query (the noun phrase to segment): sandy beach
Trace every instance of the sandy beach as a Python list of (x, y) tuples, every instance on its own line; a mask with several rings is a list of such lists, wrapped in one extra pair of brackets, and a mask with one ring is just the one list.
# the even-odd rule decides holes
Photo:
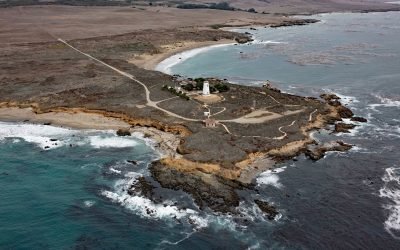
[(207, 41), (201, 42), (191, 41), (177, 42), (174, 44), (166, 45), (162, 46), (162, 52), (155, 54), (142, 54), (128, 60), (128, 62), (132, 63), (139, 67), (143, 68), (147, 70), (155, 70), (160, 63), (169, 58), (175, 55), (188, 51), (195, 49), (216, 45), (221, 45), (234, 43), (234, 41), (226, 39), (216, 41)]

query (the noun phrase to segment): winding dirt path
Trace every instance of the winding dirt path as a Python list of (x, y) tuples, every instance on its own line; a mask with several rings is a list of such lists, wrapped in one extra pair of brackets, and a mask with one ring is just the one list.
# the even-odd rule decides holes
[(146, 104), (147, 106), (155, 108), (166, 113), (171, 116), (184, 120), (197, 122), (203, 120), (189, 118), (176, 114), (170, 111), (164, 109), (157, 106), (157, 102), (152, 101), (150, 97), (150, 92), (146, 85), (142, 82), (137, 79), (132, 75), (116, 68), (94, 57), (89, 54), (85, 53), (74, 47), (64, 40), (59, 38), (57, 40), (62, 43), (81, 54), (99, 63), (128, 78), (143, 86), (146, 96)]

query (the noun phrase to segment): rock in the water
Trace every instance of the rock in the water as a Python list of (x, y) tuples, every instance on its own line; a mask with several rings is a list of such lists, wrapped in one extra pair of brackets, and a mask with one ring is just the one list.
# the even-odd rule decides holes
[(337, 109), (337, 111), (340, 117), (343, 118), (352, 118), (354, 115), (352, 111), (348, 108), (344, 106), (338, 106)]
[(341, 99), (341, 98), (334, 94), (323, 94), (319, 96), (321, 97), (321, 98), (328, 102), (331, 101), (337, 100)]
[(331, 151), (337, 151), (341, 152), (350, 150), (352, 147), (352, 145), (344, 143), (345, 142), (339, 141), (335, 142), (326, 143), (320, 147), (310, 147), (306, 150), (305, 155), (311, 159), (315, 161), (316, 161), (324, 157), (325, 153)]
[(271, 205), (267, 202), (260, 200), (255, 200), (255, 202), (260, 209), (262, 211), (266, 214), (268, 219), (270, 220), (274, 220), (275, 218), (279, 213), (275, 207)]
[[(150, 169), (152, 176), (156, 181), (160, 183), (161, 187), (176, 190), (181, 190), (192, 195), (194, 201), (199, 207), (201, 209), (209, 208), (215, 212), (228, 213), (235, 213), (236, 209), (235, 208), (239, 206), (240, 197), (235, 190), (244, 188), (241, 183), (204, 174), (188, 173), (183, 173), (172, 168), (166, 167), (159, 162), (153, 162)], [(206, 176), (207, 181), (204, 181), (204, 176)]]
[(131, 134), (130, 130), (129, 129), (125, 129), (126, 128), (122, 129), (118, 129), (117, 132), (116, 132), (118, 136), (130, 136)]
[(242, 44), (249, 42), (253, 41), (251, 40), (254, 40), (249, 37), (236, 37), (235, 40), (237, 43)]
[(353, 117), (352, 116), (351, 121), (362, 122), (364, 123), (367, 122), (367, 119), (362, 117)]
[(349, 129), (350, 130), (357, 126), (353, 124), (340, 123), (336, 123), (338, 124), (335, 124), (335, 127), (334, 132), (337, 133), (350, 133)]
[(127, 160), (127, 162), (133, 164), (133, 165), (137, 165), (138, 164), (137, 161), (133, 160)]
[(128, 194), (131, 195), (142, 195), (146, 197), (147, 198), (152, 199), (152, 197), (154, 194), (154, 188), (143, 176), (138, 178), (137, 182), (134, 183), (128, 190)]

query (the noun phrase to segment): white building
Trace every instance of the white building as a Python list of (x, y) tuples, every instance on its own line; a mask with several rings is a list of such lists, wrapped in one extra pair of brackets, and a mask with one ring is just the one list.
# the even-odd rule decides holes
[(204, 81), (203, 86), (203, 93), (201, 93), (205, 96), (211, 95), (210, 94), (209, 82), (208, 81)]

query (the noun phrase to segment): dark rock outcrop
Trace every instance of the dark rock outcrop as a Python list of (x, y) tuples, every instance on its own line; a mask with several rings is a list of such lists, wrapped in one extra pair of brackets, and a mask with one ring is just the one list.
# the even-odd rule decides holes
[(131, 134), (130, 130), (128, 129), (118, 129), (116, 133), (118, 136), (130, 136)]
[(340, 123), (339, 123), (335, 124), (334, 134), (335, 133), (350, 133), (350, 131), (348, 131), (352, 129), (357, 126), (353, 124)]
[(274, 24), (270, 25), (271, 28), (285, 27), (290, 26), (298, 26), (305, 25), (313, 23), (319, 22), (319, 20), (313, 19), (299, 19), (297, 20), (289, 20), (281, 22), (282, 23)]
[(240, 197), (235, 190), (244, 188), (240, 183), (205, 174), (184, 173), (163, 165), (159, 162), (154, 162), (150, 168), (152, 176), (163, 188), (168, 188), (174, 190), (181, 190), (192, 195), (195, 202), (199, 207), (201, 209), (209, 208), (216, 212), (229, 213), (236, 213), (235, 209), (239, 204)]
[(235, 40), (237, 43), (242, 44), (243, 44), (253, 41), (253, 39), (249, 37), (236, 37)]
[(152, 197), (154, 193), (153, 189), (155, 188), (143, 177), (143, 176), (138, 178), (137, 182), (136, 182), (129, 188), (128, 193), (130, 195), (142, 195), (146, 197), (147, 198), (152, 199)]
[(340, 117), (343, 118), (351, 118), (355, 115), (354, 114), (350, 109), (342, 105), (337, 107), (337, 111)]
[(319, 96), (326, 101), (329, 101), (327, 102), (335, 100), (340, 100), (341, 98), (334, 94), (323, 94)]
[(352, 116), (351, 121), (361, 122), (363, 123), (367, 122), (367, 119), (362, 117), (353, 117)]
[(315, 147), (310, 147), (305, 151), (305, 155), (311, 159), (315, 161), (316, 161), (324, 157), (325, 153), (331, 151), (337, 151), (342, 152), (350, 150), (352, 147), (352, 145), (344, 143), (345, 142), (339, 141), (335, 142), (326, 143), (320, 147), (314, 146)]
[(266, 214), (268, 219), (270, 220), (274, 220), (275, 218), (279, 213), (275, 207), (271, 205), (267, 202), (260, 200), (255, 200), (255, 202), (262, 212)]

